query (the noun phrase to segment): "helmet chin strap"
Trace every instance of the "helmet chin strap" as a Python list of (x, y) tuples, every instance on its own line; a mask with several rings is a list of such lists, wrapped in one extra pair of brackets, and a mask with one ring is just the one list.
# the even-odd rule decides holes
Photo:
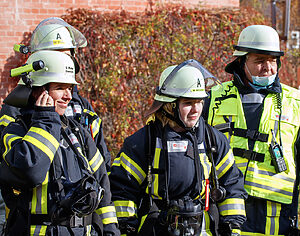
[(173, 121), (182, 128), (187, 131), (191, 131), (192, 130), (198, 125), (198, 120), (197, 123), (192, 127), (187, 127), (186, 125), (181, 118), (179, 110), (179, 101), (177, 100), (176, 99), (176, 103), (172, 103), (174, 104), (173, 109), (174, 116), (167, 112), (166, 110), (162, 108), (162, 111), (164, 115), (168, 118)]

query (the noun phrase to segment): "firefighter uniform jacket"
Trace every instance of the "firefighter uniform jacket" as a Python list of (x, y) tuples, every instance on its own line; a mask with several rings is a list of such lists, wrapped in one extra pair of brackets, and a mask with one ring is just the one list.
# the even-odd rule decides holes
[[(65, 226), (50, 226), (50, 214), (60, 199), (61, 194), (67, 195), (72, 183), (76, 183), (84, 176), (85, 168), (82, 167), (82, 161), (105, 190), (103, 198), (95, 212), (101, 217), (104, 228), (105, 235), (119, 235), (119, 231), (116, 227), (117, 219), (115, 213), (115, 208), (111, 202), (111, 196), (109, 182), (103, 158), (89, 134), (83, 131), (84, 129), (79, 125), (72, 130), (67, 124), (69, 120), (65, 117), (60, 117), (55, 111), (55, 107), (35, 107), (35, 109), (21, 109), (22, 121), (11, 122), (2, 132), (1, 141), (1, 150), (3, 159), (0, 166), (2, 195), (10, 211), (8, 218), (9, 226), (9, 235), (45, 235), (46, 231), (50, 235), (71, 235)], [(76, 223), (72, 232), (76, 235), (90, 235), (91, 227), (89, 224), (83, 228), (84, 222)], [(62, 134), (62, 126), (72, 144), (70, 146)], [(57, 185), (57, 173), (60, 172), (61, 185)], [(14, 190), (14, 196), (11, 195), (10, 188), (20, 191), (18, 193)], [(81, 131), (81, 136), (77, 135), (74, 130)], [(78, 150), (76, 155), (74, 149)], [(37, 221), (41, 222), (34, 224)]]
[[(101, 118), (95, 113), (92, 107), (88, 101), (84, 98), (78, 94), (74, 87), (73, 95), (72, 93), (72, 99), (69, 104), (65, 112), (65, 115), (70, 118), (74, 118), (77, 121), (90, 132), (95, 142), (97, 147), (99, 150), (105, 161), (107, 172), (111, 171), (110, 170), (111, 162), (111, 156), (108, 150), (105, 142), (104, 137)], [(19, 108), (13, 107), (3, 103), (0, 113), (0, 135), (2, 130), (20, 114)]]
[[(151, 139), (154, 144), (152, 167), (155, 171), (152, 175), (152, 179), (151, 190), (147, 185), (148, 162), (146, 153), (148, 143), (147, 138), (146, 126), (141, 129), (131, 136), (125, 139), (123, 146), (112, 164), (112, 170), (110, 176), (112, 198), (116, 208), (118, 220), (121, 228), (124, 224), (137, 229), (139, 225), (138, 218), (142, 216), (139, 214), (139, 207), (146, 193), (150, 191), (152, 199), (156, 202), (160, 209), (164, 208), (165, 201), (168, 195), (169, 200), (175, 200), (188, 196), (195, 200), (199, 195), (199, 190), (195, 167), (194, 156), (190, 154), (193, 149), (192, 135), (190, 131), (180, 133), (176, 132), (167, 125), (163, 128), (159, 121), (155, 121)], [(214, 161), (217, 175), (219, 179), (220, 185), (226, 189), (226, 198), (218, 203), (221, 218), (220, 221), (233, 221), (241, 225), (245, 220), (244, 203), (244, 199), (247, 195), (243, 187), (243, 181), (242, 174), (235, 165), (231, 149), (224, 135), (214, 129), (214, 133), (216, 137), (217, 149), (217, 157)], [(206, 181), (211, 173), (212, 165), (205, 153), (204, 140), (204, 120), (200, 117), (198, 126), (195, 130), (198, 144), (199, 156), (201, 164), (201, 198), (204, 198)], [(208, 214), (205, 214), (204, 222), (207, 224), (201, 228), (204, 235), (211, 235)]]
[[(222, 91), (218, 89), (212, 89), (210, 98), (209, 113), (207, 122), (211, 125), (219, 128), (224, 131), (230, 142), (237, 166), (243, 172), (245, 180), (245, 188), (249, 196), (246, 202), (246, 210), (247, 220), (242, 229), (242, 235), (285, 235), (289, 232), (290, 219), (297, 216), (297, 204), (298, 192), (297, 188), (299, 175), (296, 169), (296, 143), (298, 135), (300, 122), (300, 93), (295, 89), (279, 83), (278, 78), (271, 89), (258, 92), (244, 87), (236, 86), (236, 82), (231, 81), (224, 83)], [(270, 147), (275, 141), (280, 144), (280, 138), (282, 142), (283, 155), (287, 170), (280, 172), (276, 171), (275, 167), (270, 151)]]

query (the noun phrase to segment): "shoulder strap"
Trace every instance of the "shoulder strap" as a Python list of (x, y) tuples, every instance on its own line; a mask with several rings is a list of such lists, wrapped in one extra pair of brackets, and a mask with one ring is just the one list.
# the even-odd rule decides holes
[(212, 169), (211, 174), (213, 186), (213, 189), (211, 194), (214, 201), (218, 201), (223, 200), (226, 194), (226, 190), (222, 187), (219, 184), (218, 178), (216, 173), (215, 160), (214, 155), (215, 157), (217, 153), (216, 138), (211, 126), (205, 122), (205, 145), (207, 154), (209, 159), (212, 164)]

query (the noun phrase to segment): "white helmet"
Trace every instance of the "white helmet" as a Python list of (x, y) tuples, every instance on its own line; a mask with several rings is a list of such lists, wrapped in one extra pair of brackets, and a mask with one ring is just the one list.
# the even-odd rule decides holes
[(162, 73), (160, 77), (159, 85), (156, 90), (154, 101), (150, 109), (147, 111), (145, 116), (148, 116), (158, 110), (164, 103), (173, 102), (180, 98), (203, 99), (207, 97), (206, 89), (208, 89), (207, 85), (212, 86), (216, 83), (221, 84), (208, 70), (206, 70), (197, 60), (191, 59), (184, 62), (179, 65), (170, 66), (165, 69)]
[[(25, 64), (30, 64), (36, 61), (42, 60), (44, 64), (44, 68), (36, 71), (30, 72), (27, 77), (32, 81), (32, 86), (42, 86), (48, 83), (53, 82), (59, 83), (78, 84), (75, 79), (75, 68), (74, 63), (71, 57), (63, 52), (48, 50), (44, 50), (31, 54)], [(21, 78), (18, 84), (25, 85), (25, 84)]]
[(272, 27), (264, 25), (252, 25), (245, 28), (241, 33), (239, 37), (238, 44), (234, 46), (235, 50), (232, 56), (241, 56), (245, 55), (250, 52), (254, 53), (271, 55), (276, 56), (283, 56), (284, 52), (280, 51), (280, 45), (279, 36), (277, 32)]
[[(33, 53), (27, 60), (28, 68), (32, 68), (31, 72), (23, 75), (15, 89), (4, 99), (4, 102), (9, 105), (17, 107), (24, 107), (28, 105), (29, 97), (32, 91), (32, 86), (42, 86), (47, 84), (53, 82), (57, 83), (78, 84), (75, 79), (75, 66), (73, 61), (71, 57), (65, 53), (57, 51), (47, 50), (44, 50)], [(31, 66), (37, 62), (37, 64), (42, 65), (37, 69), (33, 66)]]
[(83, 34), (72, 26), (70, 25), (60, 18), (56, 17), (52, 17), (44, 20), (37, 26), (33, 32), (30, 43), (30, 51), (31, 53), (35, 52), (39, 50), (48, 50), (69, 49), (83, 47), (87, 46), (87, 41)]

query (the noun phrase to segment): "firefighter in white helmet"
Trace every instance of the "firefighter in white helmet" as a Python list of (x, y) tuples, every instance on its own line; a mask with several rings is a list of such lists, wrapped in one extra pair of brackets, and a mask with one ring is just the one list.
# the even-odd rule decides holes
[[(229, 144), (225, 136), (212, 127), (206, 126), (201, 114), (204, 100), (207, 96), (205, 89), (205, 82), (214, 77), (196, 60), (188, 60), (177, 66), (170, 66), (162, 72), (152, 107), (147, 112), (148, 122), (144, 127), (131, 136), (125, 139), (123, 146), (113, 162), (110, 177), (112, 197), (116, 210), (121, 233), (125, 235), (139, 235), (144, 236), (160, 235), (198, 235), (202, 232), (208, 235), (215, 232), (219, 222), (227, 226), (227, 230), (223, 230), (222, 235), (237, 233), (240, 225), (245, 221), (244, 200), (246, 193), (243, 188), (243, 180), (241, 172), (235, 165)], [(210, 223), (210, 216), (215, 219)], [(212, 149), (216, 152), (211, 156)]]
[(104, 160), (91, 136), (79, 122), (64, 115), (72, 96), (72, 89), (77, 83), (75, 79), (75, 67), (74, 62), (70, 56), (62, 52), (47, 50), (42, 50), (34, 53), (28, 58), (27, 63), (29, 65), (37, 61), (42, 61), (43, 65), (20, 80), (19, 85), (10, 95), (7, 99), (13, 101), (18, 100), (18, 93), (31, 91), (24, 102), (25, 106), (21, 108), (19, 117), (4, 129), (0, 140), (2, 160), (0, 166), (0, 175), (1, 189), (4, 201), (10, 210), (4, 230), (6, 235), (59, 235), (63, 236), (72, 235), (111, 235), (120, 235), (117, 225), (116, 211), (111, 201), (110, 187)]
[[(77, 49), (87, 46), (87, 41), (83, 34), (62, 19), (57, 17), (49, 17), (40, 22), (33, 32), (29, 45), (15, 45), (14, 49), (23, 53), (34, 53), (43, 50), (50, 50), (63, 51), (71, 56), (75, 64), (75, 73), (78, 73), (80, 69), (79, 65), (75, 57)], [(93, 108), (86, 98), (84, 98), (78, 94), (77, 86), (75, 84), (73, 91), (73, 96), (65, 112), (68, 117), (73, 118), (82, 124), (91, 134), (99, 150), (105, 161), (107, 170), (110, 171), (111, 157), (105, 142), (104, 137), (101, 118), (95, 113)], [(0, 134), (3, 129), (20, 114), (19, 109), (23, 106), (22, 102), (27, 101), (26, 98), (29, 94), (30, 91), (22, 88), (22, 93), (17, 94), (20, 96), (14, 96), (14, 101), (7, 102), (5, 99), (0, 112)], [(0, 196), (0, 231), (5, 219), (5, 209)]]
[(245, 28), (240, 34), (234, 53), (235, 59), (225, 67), (225, 71), (233, 75), (233, 80), (223, 84), (223, 90), (216, 88), (211, 90), (211, 94), (204, 111), (204, 116), (208, 123), (226, 134), (232, 148), (236, 163), (244, 175), (245, 183), (245, 188), (249, 196), (246, 202), (246, 212), (247, 220), (242, 227), (242, 235), (297, 235), (297, 208), (299, 175), (297, 167), (299, 163), (298, 156), (299, 149), (298, 138), (300, 123), (300, 96), (299, 91), (281, 83), (278, 74), (281, 65), (280, 58), (284, 54), (280, 49), (280, 42), (278, 33), (271, 27), (264, 25), (252, 25)]

